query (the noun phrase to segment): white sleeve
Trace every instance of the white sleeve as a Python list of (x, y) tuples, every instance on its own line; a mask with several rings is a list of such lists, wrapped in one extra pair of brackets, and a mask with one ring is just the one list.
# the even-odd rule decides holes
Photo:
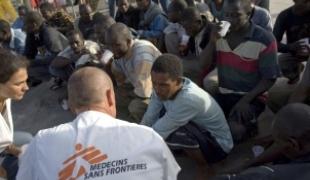
[(175, 159), (173, 155), (168, 147), (162, 138), (157, 134), (157, 135), (161, 141), (162, 145), (163, 165), (163, 169), (164, 173), (163, 180), (177, 180), (178, 174), (179, 173), (181, 169)]
[(16, 178), (16, 180), (36, 180), (39, 178), (35, 177), (35, 172), (36, 168), (35, 167), (38, 162), (37, 163), (36, 156), (36, 138), (34, 138), (28, 146), (24, 153), (20, 158), (19, 161), (19, 169)]

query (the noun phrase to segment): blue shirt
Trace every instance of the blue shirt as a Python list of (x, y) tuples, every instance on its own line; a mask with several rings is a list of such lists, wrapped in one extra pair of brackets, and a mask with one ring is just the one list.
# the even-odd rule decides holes
[[(225, 116), (222, 110), (215, 100), (206, 92), (190, 80), (188, 78), (184, 78), (183, 82), (183, 86), (174, 99), (170, 100), (163, 101), (159, 99), (155, 92), (152, 94), (150, 103), (146, 112), (142, 120), (141, 124), (145, 125), (150, 126), (159, 134), (165, 139), (172, 133), (182, 126), (185, 125), (191, 121), (195, 123), (202, 128), (210, 132), (211, 134), (217, 141), (224, 151), (228, 153), (233, 147), (233, 142), (229, 127), (225, 118)], [(159, 118), (160, 112), (163, 107), (165, 108), (166, 112), (163, 117)]]
[(24, 19), (20, 17), (18, 17), (12, 25), (11, 27), (15, 29), (23, 29), (24, 25)]
[(11, 40), (9, 45), (9, 49), (10, 49), (20, 54), (23, 54), (24, 52), (25, 44), (26, 34), (20, 29), (15, 29), (11, 28)]
[(150, 24), (148, 28), (148, 30), (142, 30), (140, 36), (140, 37), (145, 38), (158, 38), (162, 35), (164, 30), (168, 25), (169, 23), (167, 19), (164, 15), (160, 14), (156, 16)]

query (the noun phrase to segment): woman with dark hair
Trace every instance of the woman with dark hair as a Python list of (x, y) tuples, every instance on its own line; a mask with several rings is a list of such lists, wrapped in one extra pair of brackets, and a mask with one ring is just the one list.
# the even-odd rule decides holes
[(0, 164), (1, 162), (0, 171), (0, 177), (5, 177), (9, 180), (11, 179), (15, 179), (18, 167), (17, 160), (18, 160), (18, 156), (21, 152), (21, 150), (18, 146), (29, 143), (33, 136), (28, 133), (24, 132), (14, 132), (11, 110), (11, 99), (16, 100), (21, 100), (25, 92), (29, 89), (26, 82), (28, 77), (27, 72), (28, 63), (25, 58), (14, 53), (8, 50), (2, 49), (0, 48), (0, 111)]

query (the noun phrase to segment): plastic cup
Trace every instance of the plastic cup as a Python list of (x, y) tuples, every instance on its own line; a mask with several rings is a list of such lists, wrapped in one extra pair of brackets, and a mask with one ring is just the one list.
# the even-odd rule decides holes
[(252, 151), (254, 155), (254, 157), (257, 157), (263, 153), (265, 149), (263, 148), (265, 147), (258, 145), (256, 145), (252, 147)]
[(112, 58), (114, 54), (109, 50), (105, 50), (105, 51), (102, 55), (100, 59), (100, 62), (104, 64), (107, 64), (111, 58)]
[(303, 46), (302, 50), (301, 51), (305, 53), (308, 53), (309, 43), (309, 38), (302, 38), (304, 39), (300, 39), (299, 42), (301, 42)]
[(219, 34), (221, 37), (225, 37), (231, 25), (231, 23), (227, 21), (220, 21), (221, 31), (220, 29)]
[(186, 35), (182, 35), (181, 40), (181, 45), (187, 45), (188, 42), (190, 37)]

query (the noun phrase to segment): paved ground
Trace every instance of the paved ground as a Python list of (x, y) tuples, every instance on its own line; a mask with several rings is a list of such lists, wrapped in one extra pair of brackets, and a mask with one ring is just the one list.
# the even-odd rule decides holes
[[(65, 93), (65, 88), (54, 91), (49, 90), (51, 82), (47, 81), (37, 87), (30, 89), (22, 101), (16, 102), (13, 103), (13, 116), (16, 130), (24, 130), (35, 134), (38, 130), (55, 126), (59, 124), (68, 122), (73, 119), (73, 115), (69, 112), (63, 110), (59, 104), (59, 98), (63, 97)], [(221, 172), (226, 171), (232, 167), (252, 156), (251, 148), (251, 142), (248, 142), (236, 147), (226, 161), (215, 165), (217, 171)], [(180, 180), (187, 180), (192, 179), (195, 166), (191, 160), (182, 155), (178, 155), (177, 159), (183, 170), (180, 175)], [(278, 13), (292, 4), (292, 0), (271, 0), (271, 13), (274, 19)], [(270, 131), (270, 120), (273, 116), (271, 112), (267, 109), (260, 118), (260, 125), (261, 135), (268, 134)], [(272, 90), (275, 92), (282, 90), (290, 89), (293, 87), (287, 86), (284, 79), (280, 79)], [(129, 114), (123, 113), (119, 116), (126, 120)], [(120, 105), (119, 108), (126, 109), (126, 107)], [(120, 100), (120, 97), (116, 98)]]

